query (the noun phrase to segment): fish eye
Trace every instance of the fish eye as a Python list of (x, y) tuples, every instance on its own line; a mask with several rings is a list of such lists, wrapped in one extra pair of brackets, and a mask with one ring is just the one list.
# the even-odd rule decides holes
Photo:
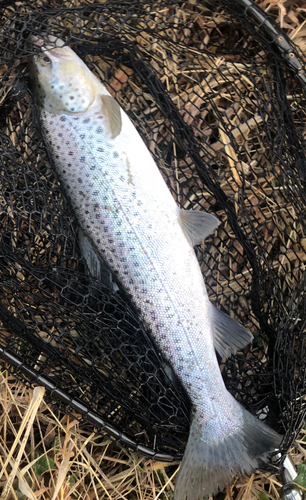
[(45, 55), (46, 56), (41, 56), (40, 61), (40, 63), (44, 66), (46, 66), (50, 64), (51, 63), (51, 59), (49, 57)]

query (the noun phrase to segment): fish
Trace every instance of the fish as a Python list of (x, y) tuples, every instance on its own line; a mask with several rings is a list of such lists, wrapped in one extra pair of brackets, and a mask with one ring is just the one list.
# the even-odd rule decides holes
[(194, 247), (215, 231), (219, 223), (215, 216), (200, 210), (183, 210), (179, 208), (150, 153), (132, 122), (115, 99), (76, 53), (61, 39), (49, 35), (31, 38), (31, 43), (42, 50), (31, 58), (30, 65), (33, 92), (39, 110), (41, 127), (47, 147), (50, 151), (56, 176), (74, 212), (86, 244), (83, 245), (93, 273), (100, 267), (94, 264), (95, 260), (106, 263), (116, 281), (129, 297), (147, 328), (155, 344), (182, 383), (192, 403), (192, 415), (189, 435), (175, 486), (174, 500), (198, 500), (214, 494), (231, 484), (232, 477), (251, 473), (269, 453), (279, 448), (281, 436), (244, 409), (227, 390), (220, 372), (216, 351), (224, 358), (251, 343), (252, 334), (235, 320), (211, 305)]

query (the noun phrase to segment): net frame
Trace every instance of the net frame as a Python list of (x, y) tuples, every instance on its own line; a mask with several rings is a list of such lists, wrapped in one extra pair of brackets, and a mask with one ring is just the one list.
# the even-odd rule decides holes
[[(296, 162), (297, 170), (303, 188), (303, 174), (305, 162), (304, 150), (301, 146), (301, 139), (295, 132), (296, 128), (290, 110), (286, 104), (287, 99), (286, 80), (286, 69), (277, 66), (284, 63), (284, 68), (290, 67), (289, 74), (294, 75), (293, 80), (299, 79), (304, 92), (305, 78), (305, 72), (301, 53), (268, 17), (253, 4), (248, 1), (242, 1), (232, 2), (230, 7), (220, 0), (219, 5), (230, 11), (232, 16), (246, 23), (248, 33), (255, 37), (276, 61), (271, 67), (275, 73), (275, 87), (272, 91), (285, 103), (283, 112), (288, 128), (293, 125), (290, 129), (289, 149)], [(144, 63), (136, 46), (130, 43), (117, 42), (112, 44), (112, 40), (104, 38), (101, 43), (104, 49), (106, 45), (110, 53), (122, 49), (121, 60), (128, 61), (136, 75), (141, 78), (154, 101), (175, 126), (173, 133), (183, 141), (176, 141), (183, 145), (183, 149), (188, 151), (191, 159), (196, 167), (201, 180), (213, 194), (218, 203), (227, 206), (227, 214), (231, 227), (246, 253), (250, 262), (256, 264), (257, 254), (237, 222), (237, 214), (234, 201), (228, 200), (218, 185), (216, 177), (208, 174), (203, 167), (203, 160), (199, 153), (198, 141), (185, 123), (164, 86), (159, 80), (150, 67)], [(174, 455), (159, 452), (136, 442), (128, 435), (111, 426), (99, 415), (95, 415), (92, 409), (68, 394), (46, 377), (42, 371), (38, 373), (15, 353), (1, 346), (1, 356), (17, 368), (21, 376), (31, 380), (35, 377), (36, 382), (48, 385), (52, 397), (60, 401), (67, 408), (68, 403), (70, 408), (79, 412), (83, 415), (84, 420), (108, 431), (127, 445), (136, 447), (140, 452), (154, 458), (169, 460), (181, 457), (182, 450)], [(279, 391), (280, 381), (275, 366), (281, 366), (280, 358), (274, 348), (274, 343), (282, 346), (283, 352), (288, 342), (282, 343), (281, 339), (285, 336), (284, 330), (287, 325), (282, 304), (278, 304), (279, 310), (278, 315), (284, 315), (277, 335), (273, 324), (265, 319), (262, 309), (262, 305), (256, 295), (256, 282), (265, 283), (266, 279), (261, 269), (256, 277), (253, 273), (253, 284), (254, 292), (251, 299), (252, 309), (259, 321), (260, 326), (269, 338), (269, 343), (268, 347), (270, 358), (274, 360), (274, 365), (271, 371), (268, 375), (273, 382), (275, 394)], [(284, 443), (284, 449), (288, 449), (297, 432), (304, 418), (304, 406), (301, 396), (295, 397), (302, 392), (303, 379), (296, 381), (294, 377), (295, 388), (290, 382), (290, 396), (287, 411), (288, 415), (292, 412), (291, 419), (298, 414), (298, 424), (294, 433), (289, 427)], [(2, 306), (1, 320), (8, 330), (23, 330), (24, 326), (18, 322), (7, 313), (7, 307)], [(17, 83), (11, 94), (10, 99), (4, 108), (4, 114), (10, 114), (9, 106), (17, 103), (19, 94), (25, 91), (21, 83)], [(11, 253), (11, 248), (6, 248), (6, 242), (1, 245), (1, 258), (6, 260)], [(138, 6), (135, 2), (126, 7), (127, 12), (135, 14), (145, 2)], [(301, 398), (300, 404), (297, 408), (295, 413), (289, 408), (294, 399)], [(13, 38), (11, 41), (4, 31), (4, 37), (7, 36), (8, 44), (5, 48), (9, 50), (16, 42)], [(303, 199), (303, 189), (299, 188), (296, 200)], [(89, 47), (83, 44), (79, 53), (89, 52)], [(188, 402), (186, 402), (184, 411), (187, 423)], [(16, 251), (11, 265), (18, 263)], [(39, 23), (39, 15), (32, 24), (35, 28)], [(46, 13), (50, 14), (50, 10), (42, 11), (42, 16), (46, 19)], [(90, 51), (101, 52), (101, 46)], [(203, 254), (203, 249), (198, 251), (200, 259)], [(209, 160), (214, 161), (215, 157), (207, 155)], [(298, 308), (295, 312), (295, 322), (297, 313), (300, 307), (300, 299)], [(262, 410), (264, 398), (261, 398), (260, 406)], [(234, 364), (230, 366), (235, 376)], [(24, 261), (22, 261), (22, 269), (26, 268)], [(5, 137), (1, 136), (5, 147)], [(74, 256), (77, 250), (73, 249), (72, 253)], [(40, 343), (36, 336), (35, 343)], [(302, 334), (300, 329), (297, 337)], [(289, 185), (291, 179), (287, 176)], [(293, 189), (290, 196), (295, 194)], [(177, 195), (170, 183), (173, 192)], [(297, 289), (302, 289), (298, 284)]]

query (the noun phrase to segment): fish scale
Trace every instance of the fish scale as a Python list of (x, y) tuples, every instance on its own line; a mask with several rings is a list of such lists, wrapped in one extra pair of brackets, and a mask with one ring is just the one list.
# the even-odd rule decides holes
[[(207, 330), (211, 330), (207, 308), (208, 299), (201, 272), (194, 251), (177, 221), (177, 206), (155, 164), (150, 156), (144, 166), (141, 161), (141, 151), (133, 146), (130, 133), (119, 140), (109, 138), (100, 131), (106, 129), (102, 115), (86, 118), (54, 115), (44, 112), (42, 119), (48, 142), (52, 148), (58, 178), (77, 216), (79, 223), (94, 245), (97, 253), (102, 256), (130, 296), (165, 356), (179, 373), (184, 385), (188, 387), (190, 374), (194, 374), (198, 363), (200, 375), (199, 379), (203, 380), (203, 371), (207, 364), (206, 360), (211, 358), (211, 364), (218, 377), (212, 372), (208, 372), (211, 385), (208, 389), (223, 395), (220, 399), (222, 405), (228, 393), (224, 388), (214, 350), (212, 336), (208, 339), (202, 334)], [(199, 384), (197, 398), (206, 401), (207, 390)], [(173, 245), (177, 252), (171, 252), (171, 260), (163, 258)], [(136, 145), (139, 140), (138, 134), (134, 128)], [(196, 362), (195, 354), (196, 350), (201, 354)], [(192, 342), (196, 342), (201, 347), (193, 348)], [(154, 189), (148, 189), (148, 185), (154, 185)], [(129, 167), (125, 164), (128, 156)], [(128, 182), (129, 175), (133, 180)], [(204, 359), (205, 366), (200, 359)]]
[[(274, 431), (248, 413), (226, 390), (219, 369), (215, 349), (223, 356), (236, 352), (251, 341), (253, 335), (235, 321), (212, 306), (209, 300), (201, 271), (193, 247), (218, 226), (216, 218), (203, 212), (179, 210), (150, 153), (129, 118), (78, 56), (60, 40), (50, 36), (46, 40), (34, 38), (33, 43), (46, 49), (43, 54), (34, 57), (31, 68), (33, 87), (40, 110), (42, 129), (52, 156), (56, 175), (74, 211), (81, 230), (81, 248), (107, 264), (137, 309), (158, 347), (184, 385), (192, 403), (193, 412), (190, 432), (175, 488), (175, 500), (195, 500), (215, 493), (231, 482), (231, 474), (250, 473), (258, 464), (258, 457), (265, 459), (268, 451), (279, 447), (280, 438)], [(87, 265), (94, 276), (100, 265)], [(82, 246), (85, 237), (87, 244)]]

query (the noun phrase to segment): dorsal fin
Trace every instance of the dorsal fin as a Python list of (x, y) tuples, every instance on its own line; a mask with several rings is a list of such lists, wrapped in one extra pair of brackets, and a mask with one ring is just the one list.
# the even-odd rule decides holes
[(178, 216), (180, 224), (186, 236), (190, 239), (193, 246), (200, 243), (210, 234), (218, 227), (219, 223), (218, 219), (212, 215), (206, 212), (197, 211), (193, 210), (180, 210), (179, 208)]
[(102, 282), (106, 286), (110, 289), (112, 288), (113, 284), (111, 277), (111, 273), (109, 269), (102, 262), (92, 245), (90, 240), (87, 237), (81, 228), (79, 226), (78, 231), (78, 237), (80, 248), (82, 254), (85, 259), (90, 275)]
[(106, 119), (109, 133), (112, 138), (114, 138), (118, 136), (120, 132), (122, 127), (121, 110), (120, 106), (116, 100), (112, 97), (107, 95), (101, 95), (102, 109), (103, 114)]

